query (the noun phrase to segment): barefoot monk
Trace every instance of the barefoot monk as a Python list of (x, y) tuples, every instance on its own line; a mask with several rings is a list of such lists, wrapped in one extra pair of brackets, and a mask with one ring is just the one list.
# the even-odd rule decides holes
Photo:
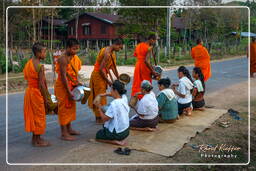
[(58, 115), (59, 123), (61, 127), (61, 138), (64, 140), (71, 141), (76, 139), (71, 135), (79, 135), (79, 132), (73, 130), (70, 123), (76, 119), (76, 103), (73, 99), (73, 96), (72, 91), (76, 86), (82, 84), (78, 82), (78, 71), (79, 71), (81, 67), (81, 63), (79, 59), (76, 55), (76, 54), (79, 49), (79, 44), (77, 40), (75, 39), (69, 39), (67, 42), (67, 46), (66, 50), (63, 54), (63, 55), (58, 58), (56, 68), (56, 72), (58, 73), (58, 77), (56, 82), (54, 86), (55, 94), (57, 98), (58, 102)]
[[(113, 78), (110, 72), (111, 69), (117, 79), (119, 76), (116, 66), (116, 57), (115, 52), (119, 51), (123, 46), (123, 40), (118, 38), (119, 39), (115, 39), (112, 45), (101, 49), (97, 57), (96, 62), (94, 66), (94, 69), (91, 75), (90, 82), (91, 93), (88, 100), (88, 104), (89, 106), (93, 111), (95, 115), (96, 119), (96, 123), (103, 123), (102, 120), (100, 113), (97, 106), (94, 105), (93, 102), (97, 96), (97, 95), (106, 93), (107, 87), (112, 85), (113, 81)], [(101, 100), (101, 106), (107, 105), (107, 101), (106, 97), (102, 97)]]

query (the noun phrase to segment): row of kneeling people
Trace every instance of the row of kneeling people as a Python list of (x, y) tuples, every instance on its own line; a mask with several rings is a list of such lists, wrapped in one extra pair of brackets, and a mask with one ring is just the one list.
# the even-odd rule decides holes
[[(119, 75), (116, 66), (116, 59), (114, 51), (118, 51), (123, 47), (122, 39), (118, 39), (110, 46), (102, 49), (99, 53), (91, 75), (90, 84), (91, 91), (88, 104), (95, 114), (97, 123), (101, 123), (101, 119), (104, 124), (104, 129), (98, 132), (96, 138), (100, 140), (115, 142), (123, 139), (129, 135), (129, 127), (140, 130), (154, 130), (159, 122), (174, 122), (177, 118), (179, 114), (191, 115), (192, 108), (201, 108), (205, 105), (203, 97), (205, 88), (203, 75), (200, 68), (193, 68), (193, 75), (195, 81), (193, 81), (187, 69), (182, 65), (178, 70), (179, 84), (172, 84), (168, 78), (159, 79), (158, 83), (160, 92), (156, 97), (152, 90), (153, 89), (151, 75), (159, 76), (155, 71), (148, 71), (146, 76), (144, 70), (145, 70), (147, 58), (151, 52), (152, 48), (148, 48), (151, 43), (143, 43), (137, 46), (136, 54), (141, 61), (141, 55), (138, 49), (141, 45), (145, 45), (143, 53), (144, 55), (143, 62), (139, 61), (139, 67), (134, 66), (140, 72), (136, 74), (138, 76), (133, 81), (133, 94), (138, 100), (137, 105), (132, 106), (135, 110), (137, 114), (130, 119), (128, 115), (130, 110), (128, 103), (124, 82), (108, 80), (110, 74), (109, 69), (111, 69), (118, 79)], [(45, 133), (46, 127), (46, 113), (55, 109), (47, 86), (44, 70), (44, 66), (39, 61), (46, 59), (46, 47), (39, 43), (35, 43), (32, 48), (34, 56), (27, 62), (23, 71), (25, 80), (28, 82), (28, 87), (25, 92), (24, 101), (24, 110), (25, 132), (33, 132), (32, 141), (32, 145), (42, 147), (50, 144), (40, 136)], [(58, 77), (54, 86), (54, 93), (57, 99), (57, 110), (59, 123), (61, 130), (61, 139), (71, 141), (77, 139), (72, 135), (79, 135), (79, 132), (74, 130), (71, 124), (76, 118), (76, 102), (72, 90), (77, 86), (81, 84), (78, 79), (78, 72), (81, 68), (81, 62), (76, 54), (79, 49), (79, 42), (74, 39), (68, 39), (65, 52), (57, 59), (56, 70)], [(107, 109), (103, 105), (107, 104), (106, 96), (112, 96), (114, 99)], [(112, 89), (111, 93), (106, 93), (106, 90), (109, 85)], [(100, 102), (95, 99), (99, 94), (102, 98)], [(154, 37), (149, 38), (149, 42), (156, 42)], [(143, 73), (145, 77), (139, 78)], [(143, 69), (140, 68), (143, 63)]]
[(96, 133), (96, 140), (106, 142), (122, 145), (126, 143), (125, 139), (129, 136), (129, 129), (145, 131), (156, 131), (158, 123), (174, 123), (179, 117), (179, 115), (185, 115), (189, 116), (192, 114), (192, 110), (203, 110), (205, 103), (203, 98), (205, 89), (204, 81), (200, 68), (193, 68), (193, 76), (195, 80), (193, 81), (187, 69), (182, 65), (178, 70), (179, 84), (171, 84), (171, 80), (168, 78), (163, 78), (158, 81), (159, 92), (156, 97), (153, 91), (153, 86), (148, 80), (144, 80), (141, 84), (141, 93), (136, 93), (133, 99), (138, 99), (136, 105), (130, 103), (130, 106), (135, 110), (136, 114), (129, 118), (129, 113), (130, 111), (128, 99), (127, 100), (125, 85), (121, 82), (117, 80), (113, 83), (110, 93), (101, 94), (100, 96), (111, 96), (115, 99), (110, 104), (106, 110), (99, 103), (95, 102), (95, 104), (99, 109), (101, 117), (104, 123), (103, 128)]

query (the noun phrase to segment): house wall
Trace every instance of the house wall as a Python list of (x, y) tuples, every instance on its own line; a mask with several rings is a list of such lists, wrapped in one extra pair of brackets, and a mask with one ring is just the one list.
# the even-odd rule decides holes
[[(104, 22), (87, 15), (84, 15), (80, 17), (78, 23), (78, 39), (113, 39), (117, 38), (115, 25), (106, 23)], [(68, 31), (68, 38), (75, 38), (76, 36), (75, 32), (76, 24), (76, 20), (72, 20), (69, 24), (68, 22), (68, 30), (70, 30), (72, 26), (73, 27), (74, 33), (72, 36), (70, 33), (70, 31)], [(83, 32), (83, 28), (82, 24), (84, 24), (85, 23), (90, 23), (91, 29), (91, 34), (89, 35), (84, 35)], [(101, 31), (101, 27), (104, 25), (106, 28), (106, 34), (102, 34)]]

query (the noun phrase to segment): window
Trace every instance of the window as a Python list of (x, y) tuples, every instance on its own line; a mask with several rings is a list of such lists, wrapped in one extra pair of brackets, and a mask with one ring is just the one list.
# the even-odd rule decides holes
[(91, 29), (90, 25), (84, 25), (83, 28), (83, 34), (86, 35), (90, 35), (91, 33)]
[(106, 29), (107, 30), (106, 26), (104, 25), (102, 25), (101, 28), (101, 34), (106, 34), (107, 33)]

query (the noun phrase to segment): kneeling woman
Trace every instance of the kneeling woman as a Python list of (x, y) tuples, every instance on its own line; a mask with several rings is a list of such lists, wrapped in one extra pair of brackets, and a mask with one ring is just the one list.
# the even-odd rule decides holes
[(205, 88), (204, 77), (200, 68), (196, 67), (193, 70), (193, 76), (195, 80), (194, 82), (194, 86), (192, 94), (193, 98), (192, 103), (194, 111), (195, 110), (204, 110), (203, 108), (205, 104), (204, 98)]
[(160, 91), (157, 97), (158, 104), (159, 108), (159, 117), (160, 115), (159, 122), (162, 123), (171, 123), (175, 122), (178, 116), (178, 106), (177, 101), (175, 97), (175, 94), (171, 88), (170, 90), (170, 86), (171, 82), (169, 78), (163, 78), (158, 81), (158, 86)]
[[(144, 80), (141, 84), (141, 93), (139, 93), (143, 95), (143, 98), (139, 101), (138, 102), (137, 106), (133, 109), (136, 111), (137, 115), (135, 115), (131, 118), (130, 123), (130, 128), (132, 129), (146, 131), (153, 131), (155, 130), (159, 120), (158, 115), (158, 103), (155, 96), (154, 92), (152, 90), (153, 88), (150, 82), (146, 80)], [(136, 96), (139, 94), (138, 93), (134, 95)]]
[(104, 114), (103, 110), (100, 105), (100, 103), (96, 104), (94, 104), (98, 106), (103, 123), (104, 121), (103, 129), (99, 130), (96, 135), (96, 140), (99, 141), (114, 144), (121, 145), (125, 145), (126, 143), (125, 139), (128, 137), (129, 133), (129, 113), (130, 109), (128, 105), (128, 101), (126, 96), (125, 93), (126, 93), (125, 86), (124, 84), (117, 80), (112, 84), (112, 89), (110, 93), (102, 94), (99, 96), (111, 96), (115, 99), (110, 103), (110, 105)]

